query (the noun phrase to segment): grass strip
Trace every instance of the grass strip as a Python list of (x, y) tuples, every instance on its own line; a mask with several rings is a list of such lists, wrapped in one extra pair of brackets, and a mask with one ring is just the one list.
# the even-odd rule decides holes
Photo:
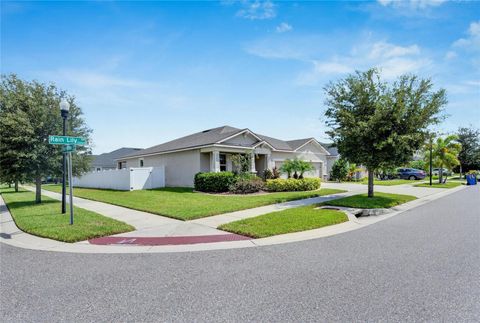
[(348, 207), (365, 209), (384, 208), (388, 208), (408, 202), (416, 199), (417, 198), (414, 196), (377, 192), (376, 191), (374, 197), (370, 198), (365, 194), (360, 194), (329, 201), (322, 203), (322, 205), (327, 205)]
[(260, 238), (289, 233), (315, 229), (348, 221), (348, 216), (344, 213), (339, 211), (333, 210), (317, 209), (315, 204), (310, 206), (298, 207), (276, 212), (266, 214), (255, 217), (224, 224), (218, 227), (222, 230), (255, 238)]
[(23, 189), (16, 193), (13, 188), (0, 188), (0, 192), (17, 226), (23, 231), (37, 236), (65, 242), (76, 242), (98, 237), (106, 236), (131, 231), (135, 228), (127, 224), (78, 207), (74, 207), (74, 225), (69, 224), (69, 214), (61, 214), (61, 202), (44, 196), (42, 196), (42, 203), (38, 204), (35, 203), (35, 193)]

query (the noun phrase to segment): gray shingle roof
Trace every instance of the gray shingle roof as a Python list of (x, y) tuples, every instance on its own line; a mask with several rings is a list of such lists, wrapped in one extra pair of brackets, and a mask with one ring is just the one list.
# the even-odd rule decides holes
[(228, 126), (223, 126), (216, 128), (210, 129), (199, 132), (183, 137), (158, 145), (151, 147), (145, 149), (140, 152), (136, 152), (124, 157), (128, 157), (140, 155), (144, 155), (156, 153), (165, 152), (202, 146), (206, 145), (213, 144), (221, 140), (229, 137), (244, 130)]
[(320, 143), (330, 154), (332, 156), (337, 156), (339, 155), (337, 147), (333, 147), (332, 145), (334, 144), (330, 143)]
[(93, 167), (116, 167), (116, 159), (123, 157), (123, 156), (131, 154), (143, 150), (140, 148), (132, 148), (124, 147), (119, 149), (118, 149), (108, 153), (104, 153), (99, 155), (92, 155), (93, 159), (91, 165)]
[[(122, 156), (126, 158), (151, 154), (162, 153), (178, 150), (198, 147), (215, 144), (222, 140), (248, 129), (241, 129), (229, 126), (224, 126), (216, 128), (209, 129), (154, 146)], [(291, 151), (296, 149), (304, 144), (313, 138), (300, 139), (296, 140), (286, 141), (255, 133), (254, 134), (269, 144), (274, 148), (278, 150), (284, 150)], [(326, 146), (323, 143), (324, 148), (328, 150)]]
[(294, 150), (300, 147), (306, 143), (315, 138), (307, 138), (303, 139), (293, 140), (287, 141), (287, 142), (292, 149), (294, 149)]

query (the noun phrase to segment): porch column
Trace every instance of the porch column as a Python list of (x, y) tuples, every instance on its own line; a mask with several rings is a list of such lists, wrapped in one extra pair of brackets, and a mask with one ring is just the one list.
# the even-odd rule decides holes
[(216, 151), (212, 151), (210, 161), (210, 171), (213, 172), (220, 172), (220, 162), (219, 151), (215, 150)]
[(271, 170), (275, 167), (275, 163), (272, 158), (271, 155), (272, 154), (267, 154), (266, 156), (267, 168)]
[(253, 151), (251, 154), (251, 167), (250, 171), (251, 173), (255, 173), (257, 172), (255, 166), (255, 155)]

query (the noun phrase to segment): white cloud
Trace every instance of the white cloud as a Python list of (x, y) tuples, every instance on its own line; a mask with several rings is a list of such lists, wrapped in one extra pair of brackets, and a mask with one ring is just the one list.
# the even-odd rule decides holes
[(396, 8), (420, 9), (424, 9), (430, 7), (434, 7), (439, 6), (445, 2), (447, 1), (445, 0), (377, 0), (377, 2), (381, 5), (385, 7), (390, 6)]
[(459, 39), (453, 43), (453, 46), (456, 47), (475, 50), (480, 50), (480, 20), (478, 21), (471, 22), (468, 31), (467, 30), (468, 37)]
[(402, 46), (382, 41), (366, 43), (359, 47), (353, 47), (349, 54), (341, 56), (337, 55), (324, 59), (316, 59), (311, 61), (313, 68), (309, 71), (301, 73), (295, 82), (300, 85), (314, 85), (336, 76), (341, 76), (352, 72), (356, 70), (364, 70), (373, 67), (379, 68), (383, 77), (390, 80), (407, 73), (418, 73), (431, 67), (433, 62), (430, 58), (422, 56), (420, 47), (415, 44), (407, 46)]
[(240, 1), (243, 8), (238, 11), (236, 15), (240, 17), (252, 20), (258, 20), (271, 19), (275, 17), (276, 15), (275, 5), (272, 1), (268, 0), (264, 1), (257, 0), (253, 1)]
[(343, 74), (353, 72), (353, 71), (352, 67), (348, 66), (348, 65), (333, 61), (327, 62), (315, 61), (313, 62), (314, 66), (314, 69), (316, 73), (337, 74)]
[(384, 58), (389, 58), (403, 56), (411, 55), (415, 55), (420, 53), (420, 49), (417, 45), (413, 45), (405, 47), (395, 45), (385, 42), (381, 41), (373, 44), (372, 48), (368, 56), (373, 59)]
[(287, 23), (283, 22), (281, 24), (276, 27), (276, 32), (281, 33), (287, 32), (292, 30), (293, 28), (292, 26)]
[(456, 58), (458, 56), (456, 52), (454, 51), (448, 51), (445, 55), (445, 59), (450, 60)]

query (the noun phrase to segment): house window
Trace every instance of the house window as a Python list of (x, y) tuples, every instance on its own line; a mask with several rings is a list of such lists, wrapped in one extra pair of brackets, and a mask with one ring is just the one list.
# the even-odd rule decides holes
[(226, 158), (226, 154), (221, 154), (219, 155), (220, 165), (220, 171), (226, 171), (227, 169)]
[(122, 169), (123, 168), (122, 165), (123, 167), (122, 162), (118, 162), (118, 169)]
[(96, 170), (97, 172), (101, 170), (101, 168), (97, 168)]
[(139, 159), (139, 167), (144, 167), (144, 160), (143, 159)]

